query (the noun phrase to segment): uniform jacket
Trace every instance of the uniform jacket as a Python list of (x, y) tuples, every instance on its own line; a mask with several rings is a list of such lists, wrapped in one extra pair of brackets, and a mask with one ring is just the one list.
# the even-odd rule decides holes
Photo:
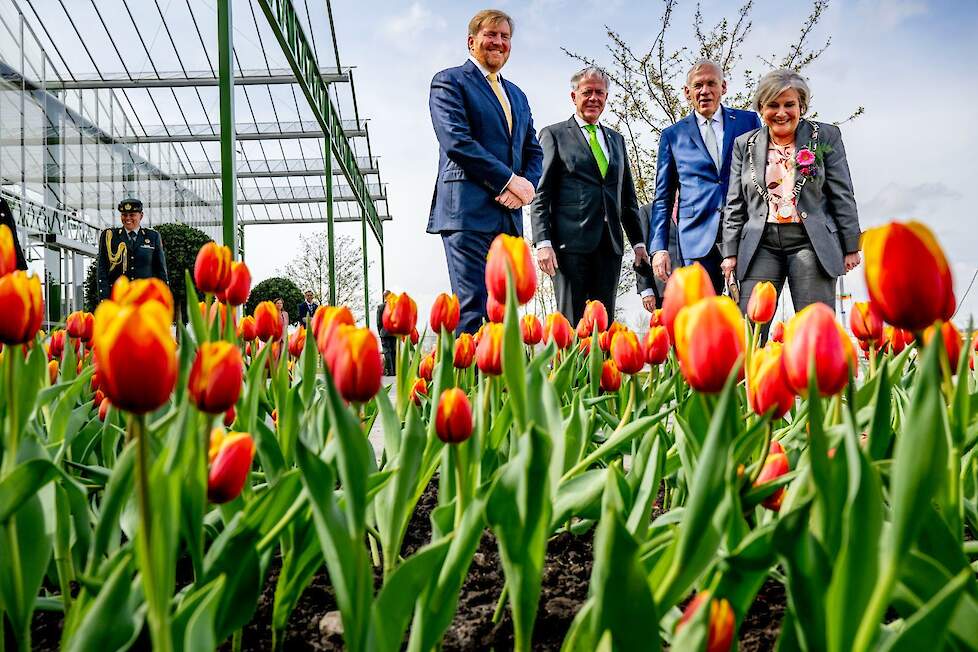
[(649, 254), (667, 249), (671, 215), (676, 193), (680, 196), (678, 217), (679, 251), (685, 261), (705, 257), (716, 243), (730, 176), (732, 146), (736, 137), (761, 126), (757, 113), (722, 107), (724, 124), (724, 135), (721, 152), (721, 166), (718, 170), (707, 150), (694, 112), (662, 132), (659, 141), (655, 190), (650, 230)]
[[(819, 131), (818, 146), (825, 149), (824, 163), (817, 166), (816, 174), (807, 178), (797, 197), (796, 208), (822, 267), (829, 276), (838, 277), (845, 273), (844, 254), (859, 251), (860, 228), (851, 179), (840, 129), (835, 125), (816, 123)], [(764, 184), (768, 146), (768, 129), (762, 128), (736, 138), (734, 149), (730, 187), (724, 212), (721, 252), (723, 256), (737, 256), (737, 277), (742, 280), (757, 249), (767, 221), (769, 209), (767, 203), (754, 186), (751, 173), (748, 143), (753, 140), (753, 158), (758, 182)], [(796, 150), (809, 144), (813, 133), (812, 122), (803, 119), (796, 130)]]
[(557, 252), (588, 253), (596, 250), (607, 224), (615, 253), (621, 255), (623, 251), (622, 227), (632, 245), (644, 242), (639, 216), (639, 209), (623, 138), (619, 133), (601, 125), (608, 151), (608, 169), (603, 179), (593, 153), (576, 119), (572, 116), (569, 120), (545, 127), (539, 136), (543, 152), (543, 168), (536, 195), (531, 205), (531, 220), (534, 243), (549, 239)]
[(510, 134), (502, 107), (478, 66), (469, 60), (461, 66), (438, 72), (431, 81), (429, 104), (432, 122), (439, 145), (438, 171), (426, 232), (439, 233), (446, 231), (467, 230), (488, 233), (500, 232), (508, 221), (514, 222), (517, 232), (522, 233), (521, 211), (507, 209), (495, 201), (514, 173), (536, 185), (540, 177), (542, 154), (532, 122), (532, 117), (526, 95), (515, 85), (503, 76), (502, 85), (510, 104), (514, 128)]
[(141, 228), (136, 231), (135, 246), (131, 246), (125, 230), (122, 226), (104, 230), (100, 236), (98, 254), (98, 283), (99, 299), (104, 300), (110, 296), (112, 286), (119, 277), (124, 275), (130, 280), (155, 277), (168, 283), (168, 274), (161, 236), (153, 229)]
[(16, 261), (16, 268), (19, 270), (27, 270), (27, 263), (22, 249), (19, 243), (16, 225), (13, 216), (12, 210), (5, 199), (0, 198), (0, 224), (6, 225), (10, 230), (12, 235)]

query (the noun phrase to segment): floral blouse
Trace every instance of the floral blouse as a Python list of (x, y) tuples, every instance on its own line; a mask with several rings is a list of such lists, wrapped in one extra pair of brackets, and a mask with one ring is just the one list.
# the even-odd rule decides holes
[(796, 199), (793, 195), (796, 171), (795, 160), (795, 145), (791, 144), (783, 146), (777, 145), (771, 142), (768, 149), (766, 172), (766, 184), (770, 197), (768, 202), (769, 210), (767, 222), (772, 223), (797, 223), (801, 221), (796, 208)]

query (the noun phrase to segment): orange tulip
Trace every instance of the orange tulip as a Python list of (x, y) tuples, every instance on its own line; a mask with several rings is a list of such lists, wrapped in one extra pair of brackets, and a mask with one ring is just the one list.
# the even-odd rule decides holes
[(637, 336), (634, 332), (627, 329), (623, 329), (614, 334), (611, 344), (611, 356), (622, 373), (635, 374), (642, 370), (645, 364), (645, 355)]
[(76, 311), (69, 314), (66, 323), (66, 329), (69, 336), (87, 342), (91, 340), (94, 326), (94, 314), (83, 311)]
[[(66, 338), (66, 333), (64, 329), (56, 329), (51, 331), (47, 349), (48, 356), (50, 360), (59, 359), (62, 357)], [(77, 342), (75, 347), (77, 352)]]
[(433, 350), (420, 360), (418, 374), (422, 378), (429, 382), (432, 380), (434, 367), (436, 361), (435, 356), (435, 351)]
[(370, 400), (380, 388), (383, 368), (377, 337), (370, 329), (341, 325), (336, 330), (323, 356), (327, 366), (340, 393), (346, 401), (364, 403)]
[(835, 395), (847, 385), (850, 369), (855, 374), (858, 369), (854, 347), (849, 337), (836, 320), (833, 310), (823, 303), (816, 303), (808, 306), (793, 316), (786, 328), (783, 355), (783, 363), (788, 382), (800, 396), (807, 396), (810, 363), (814, 362), (814, 371), (819, 392), (823, 396)]
[(948, 321), (954, 312), (956, 303), (953, 287), (953, 277), (943, 251), (929, 228), (919, 222), (895, 223), (867, 230), (863, 235), (863, 249), (865, 257), (865, 278), (868, 292), (884, 321), (902, 329), (918, 331), (940, 320)]
[(194, 277), (195, 283), (200, 292), (209, 293), (221, 292), (227, 288), (231, 279), (231, 272), (232, 252), (228, 247), (220, 245), (212, 241), (202, 246), (198, 252), (194, 267)]
[(428, 390), (427, 381), (423, 378), (417, 378), (412, 386), (409, 397), (412, 402), (419, 406), (421, 405), (421, 396), (428, 396)]
[(534, 346), (542, 341), (543, 333), (543, 329), (539, 319), (533, 313), (524, 315), (521, 321), (522, 338), (524, 343), (529, 346)]
[(332, 338), (334, 331), (343, 325), (354, 326), (355, 321), (351, 312), (346, 306), (320, 306), (314, 315), (311, 325), (320, 353), (324, 355)]
[(504, 304), (498, 301), (492, 296), (492, 295), (488, 295), (486, 307), (488, 320), (493, 323), (501, 323), (504, 321), (506, 308)]
[(492, 243), (488, 252), (485, 275), (487, 291), (501, 304), (505, 304), (507, 292), (507, 267), (510, 271), (515, 285), (517, 301), (522, 305), (528, 302), (535, 293), (537, 285), (536, 271), (528, 245), (521, 237), (499, 234)]
[(675, 321), (680, 309), (693, 304), (703, 298), (715, 296), (715, 292), (709, 276), (704, 268), (698, 262), (694, 264), (674, 270), (667, 282), (664, 295), (662, 311), (660, 316), (667, 329), (671, 343), (677, 344), (675, 329)]
[(254, 443), (250, 434), (231, 431), (226, 434), (219, 428), (213, 430), (210, 438), (208, 485), (207, 494), (210, 501), (216, 504), (226, 503), (236, 498), (241, 492), (249, 476), (255, 450)]
[(475, 359), (476, 345), (472, 335), (468, 333), (461, 333), (455, 341), (454, 350), (453, 366), (457, 369), (466, 369), (472, 365)]
[(233, 306), (239, 306), (246, 303), (251, 290), (251, 274), (246, 264), (241, 261), (232, 261), (230, 265), (230, 277), (226, 288), (217, 292), (217, 298), (223, 303)]
[(759, 283), (755, 284), (748, 302), (747, 311), (748, 318), (753, 322), (759, 324), (764, 324), (770, 321), (774, 316), (777, 306), (777, 292), (773, 284), (767, 280)]
[(603, 362), (602, 367), (600, 381), (600, 389), (605, 392), (615, 392), (620, 389), (622, 381), (622, 376), (620, 371), (614, 361), (610, 359)]
[(154, 411), (168, 401), (177, 380), (176, 344), (170, 331), (172, 315), (162, 303), (154, 300), (135, 305), (121, 305), (111, 300), (101, 302), (96, 311), (93, 339), (100, 386), (113, 405), (123, 410), (138, 414)]
[(219, 315), (220, 319), (220, 326), (222, 333), (226, 327), (228, 315), (230, 312), (232, 320), (232, 324), (236, 324), (236, 316), (234, 312), (234, 309), (219, 301), (216, 301), (211, 304), (209, 317), (207, 323), (212, 326)]
[(53, 359), (48, 362), (49, 381), (51, 385), (56, 384), (58, 376), (59, 370), (59, 363), (57, 359)]
[(101, 389), (97, 389), (94, 394), (92, 404), (96, 407), (101, 405), (103, 401), (107, 400), (104, 393)]
[(163, 305), (172, 323), (174, 308), (174, 301), (172, 293), (166, 283), (157, 278), (139, 279), (130, 282), (125, 276), (120, 276), (113, 285), (111, 299), (122, 306), (129, 305), (139, 305), (151, 301), (155, 301)]
[(489, 323), (476, 349), (476, 362), (481, 372), (488, 375), (500, 375), (502, 371), (502, 346), (504, 331), (504, 326), (501, 324)]
[(251, 315), (246, 315), (239, 321), (237, 328), (237, 336), (242, 340), (248, 342), (255, 340), (257, 335), (256, 319)]
[(4, 224), (0, 226), (0, 277), (16, 271), (16, 254), (14, 246), (13, 233), (7, 225)]
[[(963, 345), (963, 339), (961, 334), (953, 323), (954, 322), (943, 322), (940, 326), (940, 330), (943, 340), (945, 352), (949, 363), (949, 368), (952, 375), (957, 373), (958, 363)], [(937, 326), (933, 325), (925, 329), (923, 338), (925, 344), (928, 344), (934, 336)]]
[(645, 337), (643, 344), (646, 362), (651, 365), (659, 365), (664, 363), (668, 357), (669, 345), (668, 333), (664, 326), (651, 326)]
[(581, 353), (585, 357), (589, 355), (590, 351), (591, 343), (591, 337), (585, 337), (579, 339), (579, 349)]
[(784, 339), (784, 322), (778, 321), (773, 324), (770, 330), (770, 341), (781, 343), (783, 343)]
[(729, 652), (734, 636), (735, 618), (731, 605), (726, 598), (718, 598), (710, 599), (710, 592), (705, 590), (697, 593), (687, 606), (677, 624), (676, 629), (677, 634), (695, 614), (705, 601), (710, 600), (710, 611), (706, 652)]
[(599, 332), (608, 330), (609, 318), (607, 310), (603, 303), (598, 300), (587, 300), (582, 319), (585, 322), (587, 331), (584, 336), (591, 335), (596, 324)]
[(389, 334), (397, 336), (409, 336), (417, 323), (417, 306), (413, 299), (406, 293), (396, 294), (392, 293), (387, 296), (382, 317), (382, 323), (384, 328)]
[(579, 321), (576, 327), (576, 333), (579, 339), (582, 339), (589, 336), (592, 332), (588, 330), (588, 324), (586, 320), (582, 317)]
[(288, 338), (288, 352), (292, 357), (297, 358), (301, 356), (303, 350), (306, 337), (306, 331), (305, 327), (300, 325)]
[(664, 326), (664, 323), (662, 319), (662, 309), (660, 308), (652, 311), (650, 316), (649, 327), (651, 328), (657, 326)]
[(111, 406), (111, 403), (108, 398), (103, 398), (99, 404), (98, 411), (98, 416), (99, 420), (104, 422), (108, 412), (108, 410)]
[(764, 347), (757, 350), (751, 357), (749, 380), (749, 404), (756, 414), (763, 415), (773, 409), (772, 418), (778, 419), (784, 416), (794, 403), (795, 394), (788, 382), (783, 368), (782, 359), (783, 349), (781, 343), (771, 342)]
[(280, 340), (282, 336), (283, 328), (281, 317), (278, 309), (274, 303), (270, 301), (263, 301), (258, 304), (254, 311), (254, 315), (257, 339), (266, 342), (270, 340)]
[(626, 329), (623, 324), (613, 321), (607, 330), (599, 333), (598, 340), (599, 345), (602, 351), (606, 353), (610, 352), (611, 343), (615, 334)]
[(853, 334), (857, 339), (875, 341), (882, 339), (883, 333), (883, 323), (878, 311), (872, 302), (855, 302), (850, 315), (850, 327)]
[(40, 282), (38, 276), (29, 276), (24, 271), (15, 271), (0, 277), (0, 343), (7, 345), (24, 344), (32, 340), (39, 329), (44, 316)]
[(545, 322), (543, 332), (543, 341), (546, 342), (553, 340), (559, 350), (567, 349), (574, 337), (574, 333), (568, 320), (558, 311), (547, 316)]
[(681, 370), (691, 386), (699, 392), (716, 393), (722, 389), (729, 375), (736, 370), (739, 379), (743, 377), (743, 364), (742, 357), (745, 351), (744, 323), (736, 304), (728, 297), (710, 296), (680, 310), (675, 321), (675, 346)]
[[(787, 456), (778, 441), (772, 441), (761, 471), (753, 485), (756, 487), (775, 480), (791, 471)], [(787, 488), (783, 486), (763, 500), (762, 505), (772, 511), (779, 512)], [(834, 449), (828, 452), (833, 456)]]
[(243, 373), (243, 362), (240, 351), (234, 344), (224, 341), (202, 343), (198, 349), (188, 379), (189, 394), (193, 402), (201, 411), (211, 414), (223, 413), (236, 404), (241, 392)]
[(431, 310), (430, 317), (430, 323), (433, 334), (440, 334), (442, 327), (447, 332), (454, 332), (459, 323), (460, 315), (460, 306), (458, 298), (455, 294), (440, 293), (436, 298)]
[(471, 405), (467, 396), (461, 389), (454, 387), (448, 389), (441, 393), (436, 411), (435, 424), (436, 433), (440, 440), (448, 444), (458, 444), (464, 442), (472, 435), (473, 427), (473, 421)]

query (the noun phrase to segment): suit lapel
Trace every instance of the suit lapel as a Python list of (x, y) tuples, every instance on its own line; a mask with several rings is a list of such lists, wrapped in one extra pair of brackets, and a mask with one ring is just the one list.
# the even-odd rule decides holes
[(577, 143), (580, 149), (580, 154), (585, 157), (593, 174), (596, 179), (601, 180), (600, 170), (595, 159), (589, 143), (575, 117), (573, 115), (566, 124), (568, 129), (572, 132), (571, 135), (572, 140)]
[[(810, 124), (807, 120), (801, 120), (796, 130), (795, 139), (795, 155), (802, 148), (807, 147), (812, 135), (812, 130)], [(796, 199), (796, 205), (800, 205), (802, 196), (804, 195), (804, 187), (807, 183), (808, 179), (806, 178), (798, 192), (798, 196)], [(797, 170), (796, 165), (796, 174), (800, 174)]]
[[(482, 72), (471, 60), (467, 60), (463, 67), (466, 71), (473, 79), (474, 84), (482, 93), (486, 99), (493, 107), (501, 123), (502, 130), (508, 133), (508, 127), (502, 107), (491, 87), (488, 80), (483, 76)], [(510, 99), (510, 108), (512, 114), (514, 105)], [(515, 132), (516, 117), (514, 112), (513, 116)], [(504, 78), (502, 86), (505, 90), (506, 82)]]
[(724, 134), (721, 153), (720, 151), (721, 165), (728, 165), (731, 158), (730, 153), (732, 149), (732, 144), (735, 138), (736, 116), (733, 110), (728, 109), (724, 106), (723, 118), (724, 116)]
[(686, 127), (692, 138), (708, 161), (712, 163), (713, 161), (712, 157), (707, 149), (706, 145), (699, 128), (697, 116), (695, 112), (691, 112), (684, 120), (686, 121)]
[(617, 168), (619, 160), (623, 160), (623, 156), (619, 156), (617, 141), (612, 136), (611, 132), (602, 126), (601, 128), (608, 150), (608, 166), (604, 181), (610, 181), (617, 178)]

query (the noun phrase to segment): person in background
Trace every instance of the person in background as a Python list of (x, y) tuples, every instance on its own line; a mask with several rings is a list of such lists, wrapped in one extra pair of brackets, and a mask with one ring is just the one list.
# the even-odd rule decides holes
[(16, 268), (19, 270), (27, 270), (27, 263), (22, 249), (19, 243), (17, 229), (10, 206), (4, 198), (0, 197), (0, 224), (6, 225), (11, 230), (16, 261)]
[(811, 94), (805, 79), (792, 70), (773, 70), (760, 79), (753, 103), (765, 126), (739, 137), (735, 142), (730, 185), (722, 228), (723, 274), (729, 278), (736, 277), (741, 283), (741, 310), (745, 310), (754, 286), (761, 281), (772, 281), (779, 296), (787, 279), (795, 311), (819, 301), (835, 309), (835, 280), (860, 264), (860, 229), (854, 193), (841, 132), (837, 126), (805, 119)]
[(122, 226), (104, 230), (100, 236), (97, 263), (97, 278), (99, 300), (105, 300), (110, 296), (112, 286), (120, 276), (125, 276), (130, 280), (155, 277), (168, 284), (168, 274), (161, 236), (157, 231), (139, 226), (143, 217), (143, 206), (140, 200), (133, 198), (122, 200), (118, 206)]
[(390, 376), (395, 374), (395, 361), (396, 341), (394, 336), (390, 335), (383, 325), (383, 315), (387, 299), (391, 293), (389, 290), (385, 290), (380, 304), (377, 309), (376, 318), (377, 328), (381, 343), (382, 348), (384, 369), (383, 374)]
[(300, 323), (305, 323), (306, 319), (311, 319), (315, 312), (319, 308), (319, 303), (315, 301), (315, 298), (312, 290), (306, 290), (304, 294), (304, 301), (299, 303), (297, 312)]
[(280, 297), (275, 300), (275, 305), (279, 312), (282, 325), (282, 333), (281, 340), (283, 344), (287, 341), (288, 334), (287, 331), (290, 321), (289, 314), (284, 308), (284, 300)]
[[(661, 308), (664, 296), (665, 282), (657, 277), (650, 268), (636, 268), (636, 288), (642, 300), (643, 306), (650, 313), (656, 309)], [(673, 222), (669, 231), (668, 250), (671, 260), (678, 260), (677, 237), (678, 230), (675, 226), (676, 212), (674, 207), (672, 218)], [(647, 231), (652, 209), (652, 203), (642, 205), (639, 209), (639, 216), (643, 229), (643, 233), (647, 241)]]

